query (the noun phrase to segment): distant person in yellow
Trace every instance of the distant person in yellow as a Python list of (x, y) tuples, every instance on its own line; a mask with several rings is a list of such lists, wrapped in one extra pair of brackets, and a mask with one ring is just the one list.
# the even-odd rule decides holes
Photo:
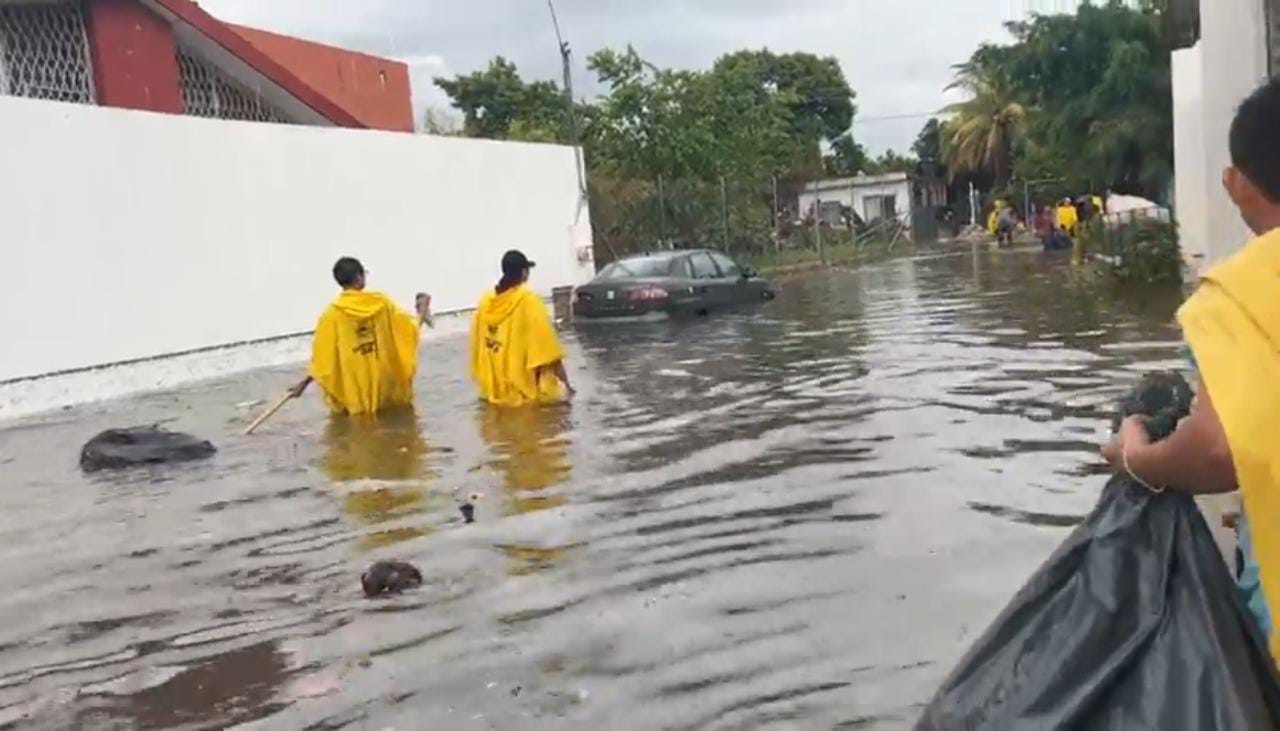
[(515, 407), (531, 404), (557, 402), (574, 393), (563, 364), (564, 353), (546, 307), (541, 298), (525, 285), (535, 264), (522, 253), (514, 250), (504, 254), (501, 264), (502, 277), (497, 286), (482, 297), (473, 320), (471, 336), (471, 372), (482, 398), (494, 405)]
[(314, 335), (312, 358), (307, 376), (291, 390), (291, 396), (300, 397), (313, 381), (319, 381), (332, 412), (356, 415), (373, 414), (386, 409), (410, 404), (413, 399), (413, 381), (416, 370), (421, 324), (430, 322), (430, 297), (424, 294), (417, 295), (417, 318), (403, 311), (384, 293), (365, 291), (366, 273), (362, 264), (354, 258), (343, 257), (334, 265), (333, 276), (343, 290), (321, 316)]
[(1058, 227), (1070, 236), (1075, 236), (1079, 221), (1079, 215), (1075, 205), (1068, 197), (1060, 202), (1057, 209), (1057, 221)]
[(997, 235), (998, 231), (999, 221), (1001, 213), (1007, 205), (1003, 199), (997, 199), (994, 204), (992, 209), (989, 214), (987, 223), (987, 227), (990, 234)]

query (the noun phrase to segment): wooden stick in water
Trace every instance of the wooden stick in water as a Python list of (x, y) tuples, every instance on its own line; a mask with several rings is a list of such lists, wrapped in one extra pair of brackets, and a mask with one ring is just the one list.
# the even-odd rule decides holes
[(244, 432), (244, 436), (248, 436), (252, 434), (269, 419), (282, 409), (287, 402), (293, 398), (292, 392), (287, 393), (251, 423)]

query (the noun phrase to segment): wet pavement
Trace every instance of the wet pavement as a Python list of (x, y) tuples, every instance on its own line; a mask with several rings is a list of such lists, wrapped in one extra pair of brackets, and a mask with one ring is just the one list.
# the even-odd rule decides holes
[[(417, 410), (369, 422), (329, 418), (315, 394), (285, 410), (255, 437), (238, 437), (256, 399), (269, 398), (297, 378), (296, 371), (276, 370), (0, 426), (0, 547), (0, 726), (26, 728), (129, 728), (574, 729), (900, 728), (910, 723), (960, 653), (1094, 502), (1104, 481), (1096, 454), (1117, 395), (1143, 370), (1181, 364), (1172, 317), (1179, 291), (1120, 293), (1060, 259), (1033, 252), (966, 252), (902, 260), (855, 271), (819, 271), (787, 276), (777, 301), (763, 308), (694, 322), (583, 328), (566, 342), (581, 393), (573, 407), (499, 413), (474, 403), (463, 339), (432, 342), (424, 348)], [(222, 450), (207, 464), (85, 478), (76, 468), (78, 446), (104, 427), (156, 423), (212, 439)], [(426, 574), (423, 588), (392, 599), (365, 600), (358, 575), (381, 558), (410, 559)], [(479, 492), (475, 524), (463, 525), (457, 499)]]

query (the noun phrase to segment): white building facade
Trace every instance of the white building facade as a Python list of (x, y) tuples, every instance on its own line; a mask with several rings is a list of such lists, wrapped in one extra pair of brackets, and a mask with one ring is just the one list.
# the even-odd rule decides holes
[(1240, 248), (1251, 236), (1221, 185), (1222, 171), (1229, 165), (1228, 132), (1238, 104), (1272, 74), (1280, 72), (1280, 0), (1188, 0), (1172, 3), (1171, 27), (1177, 40), (1172, 62), (1175, 127), (1175, 169), (1176, 209), (1183, 251), (1197, 269), (1216, 263)]

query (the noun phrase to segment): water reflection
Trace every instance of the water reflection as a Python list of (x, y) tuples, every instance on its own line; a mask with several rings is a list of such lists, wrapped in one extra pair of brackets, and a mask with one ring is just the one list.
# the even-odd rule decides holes
[[(289, 661), (276, 642), (270, 640), (178, 666), (157, 667), (80, 690), (74, 722), (67, 727), (85, 728), (171, 729), (224, 727), (268, 716), (280, 709), (281, 705), (273, 701), (288, 677)], [(130, 692), (138, 683), (150, 686), (140, 691)]]
[(525, 514), (557, 507), (565, 503), (565, 494), (552, 489), (570, 479), (572, 468), (568, 455), (570, 441), (567, 435), (570, 422), (570, 407), (566, 405), (546, 406), (530, 408), (497, 408), (482, 404), (477, 411), (480, 434), (492, 454), (488, 465), (503, 476), (505, 514)]
[[(287, 384), (293, 372), (265, 372), (126, 402), (88, 407), (21, 428), (0, 428), (6, 486), (0, 528), (0, 656), (0, 723), (45, 728), (222, 727), (267, 715), (260, 728), (764, 728), (906, 728), (962, 650), (1095, 502), (1103, 483), (1095, 444), (1105, 437), (1115, 399), (1140, 372), (1179, 358), (1171, 318), (1180, 292), (1119, 289), (1054, 255), (961, 248), (947, 255), (788, 276), (772, 305), (688, 322), (585, 328), (565, 341), (584, 395), (568, 409), (478, 410), (465, 371), (465, 339), (424, 343), (418, 409), (373, 420), (331, 419), (301, 404), (280, 414), (270, 433), (248, 441), (221, 432), (221, 453), (207, 465), (172, 470), (169, 482), (119, 485), (84, 480), (67, 448), (112, 425), (158, 422), (185, 408), (182, 429), (214, 438), (240, 415), (233, 405)], [(388, 543), (423, 568), (429, 584), (402, 602), (364, 603), (354, 580), (370, 559), (361, 552)], [(308, 650), (292, 667), (354, 668), (330, 694), (268, 693), (282, 671), (273, 642)], [(474, 526), (460, 522), (453, 489), (485, 492)], [(286, 441), (303, 459), (272, 459)]]
[[(422, 537), (429, 533), (429, 527), (421, 522), (410, 525), (386, 526), (391, 523), (425, 512), (429, 487), (433, 474), (428, 463), (430, 452), (415, 409), (407, 408), (382, 414), (375, 418), (330, 415), (324, 437), (325, 451), (322, 463), (323, 471), (344, 490), (343, 505), (345, 511), (365, 525), (379, 528), (368, 533), (361, 541), (361, 548), (368, 550)], [(375, 483), (353, 485), (344, 483)]]

